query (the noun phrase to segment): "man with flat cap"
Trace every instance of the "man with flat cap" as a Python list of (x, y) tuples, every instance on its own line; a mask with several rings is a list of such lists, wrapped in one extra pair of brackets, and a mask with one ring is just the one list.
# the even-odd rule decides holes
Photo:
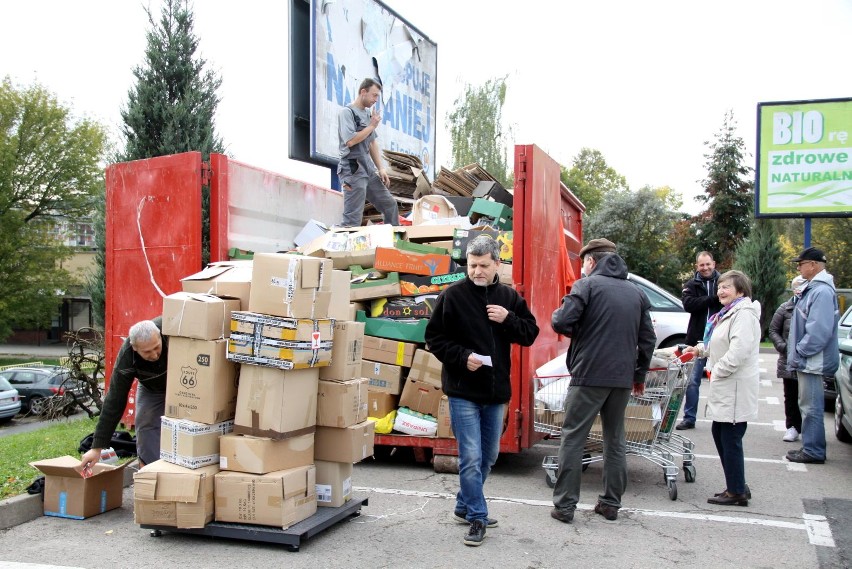
[(801, 275), (808, 281), (800, 297), (796, 300), (792, 314), (788, 339), (787, 360), (787, 369), (797, 374), (799, 402), (802, 419), (802, 449), (788, 451), (786, 457), (790, 462), (823, 464), (826, 459), (826, 443), (824, 425), (824, 395), (823, 376), (833, 376), (839, 365), (838, 329), (839, 309), (833, 277), (825, 269), (827, 260), (822, 250), (812, 247), (804, 249), (793, 261)]
[(594, 511), (608, 520), (616, 520), (627, 481), (626, 450), (624, 416), (631, 392), (638, 396), (644, 393), (644, 382), (656, 341), (650, 313), (650, 303), (646, 295), (635, 285), (627, 280), (628, 270), (626, 263), (616, 252), (616, 245), (607, 239), (592, 239), (580, 252), (585, 277), (575, 282), (570, 293), (552, 315), (552, 330), (571, 338), (566, 364), (572, 376), (566, 397), (557, 472), (551, 517), (565, 523), (572, 523), (579, 498), (584, 446), (596, 416), (600, 413), (603, 437), (604, 472), (603, 477), (604, 492), (599, 496)]

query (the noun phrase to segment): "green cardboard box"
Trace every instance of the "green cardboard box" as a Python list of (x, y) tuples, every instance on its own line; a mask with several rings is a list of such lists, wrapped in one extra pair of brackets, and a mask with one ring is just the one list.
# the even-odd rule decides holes
[(391, 320), (379, 318), (368, 318), (364, 311), (359, 310), (356, 314), (356, 322), (365, 322), (365, 334), (367, 335), (407, 342), (412, 342), (425, 343), (425, 330), (428, 323), (428, 319), (422, 319), (412, 322)]
[(471, 222), (476, 223), (480, 218), (484, 217), (494, 221), (488, 224), (500, 230), (513, 230), (513, 212), (512, 208), (498, 202), (491, 201), (481, 198), (476, 198), (469, 213)]

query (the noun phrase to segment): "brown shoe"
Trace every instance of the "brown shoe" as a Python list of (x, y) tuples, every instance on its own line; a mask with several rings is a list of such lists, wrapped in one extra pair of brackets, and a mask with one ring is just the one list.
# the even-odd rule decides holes
[(708, 504), (725, 505), (748, 506), (748, 499), (747, 494), (732, 494), (726, 491), (718, 495), (716, 495), (708, 499)]
[[(750, 489), (750, 487), (746, 483), (745, 488), (746, 489), (745, 494), (746, 498), (750, 500), (752, 497)], [(727, 490), (724, 490), (724, 491), (714, 494), (714, 497), (718, 497), (723, 495)]]
[(618, 516), (618, 508), (598, 501), (594, 509), (595, 513), (602, 515), (606, 519), (610, 521), (616, 520)]
[(572, 523), (574, 515), (574, 509), (562, 509), (555, 507), (551, 510), (550, 516), (553, 518), (564, 523)]

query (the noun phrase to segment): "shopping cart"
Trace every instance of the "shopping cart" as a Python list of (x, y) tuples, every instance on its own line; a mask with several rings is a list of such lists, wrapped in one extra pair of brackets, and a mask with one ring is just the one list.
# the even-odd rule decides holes
[[(625, 413), (626, 454), (644, 457), (662, 468), (669, 496), (673, 500), (677, 500), (677, 477), (679, 469), (674, 460), (674, 455), (681, 456), (686, 482), (694, 482), (696, 474), (694, 464), (693, 443), (687, 438), (672, 432), (673, 427), (682, 405), (693, 365), (691, 354), (681, 356), (678, 352), (664, 352), (669, 356), (664, 367), (653, 367), (647, 374), (644, 394), (640, 396), (631, 395)], [(535, 377), (535, 410), (534, 429), (551, 437), (559, 437), (564, 417), (564, 405), (571, 376)], [(583, 471), (592, 463), (603, 460), (602, 448), (603, 436), (600, 417), (596, 417), (584, 447)], [(546, 456), (542, 462), (548, 487), (555, 486), (558, 456)]]

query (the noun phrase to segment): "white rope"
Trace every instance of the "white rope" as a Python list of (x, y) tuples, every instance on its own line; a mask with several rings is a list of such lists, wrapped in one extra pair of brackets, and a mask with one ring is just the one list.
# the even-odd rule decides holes
[(145, 201), (152, 199), (151, 197), (141, 198), (137, 208), (137, 228), (143, 254), (149, 274), (150, 281), (161, 297), (165, 297), (166, 295), (161, 289), (155, 281), (150, 261), (148, 258), (141, 226), (141, 214), (145, 204)]

